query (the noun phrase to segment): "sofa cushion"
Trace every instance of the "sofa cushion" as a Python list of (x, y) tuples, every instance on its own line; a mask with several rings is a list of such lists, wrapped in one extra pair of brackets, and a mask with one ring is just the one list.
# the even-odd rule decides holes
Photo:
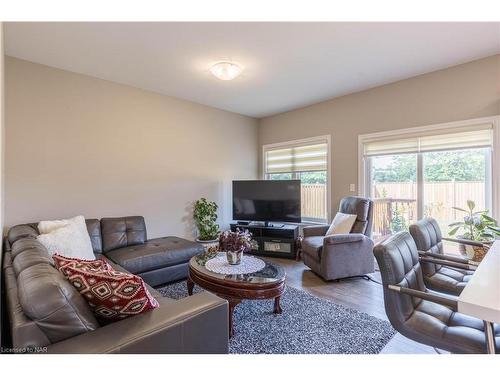
[(24, 224), (20, 225), (17, 225), (10, 228), (8, 232), (8, 240), (11, 245), (15, 243), (18, 240), (22, 238), (31, 238), (33, 239), (37, 237), (39, 233), (37, 229), (33, 226), (28, 224)]
[(195, 242), (190, 241), (177, 237), (172, 236), (162, 238), (152, 239), (141, 245), (131, 246), (113, 250), (106, 253), (106, 256), (116, 263), (120, 265), (130, 272), (136, 274), (179, 264), (188, 262), (190, 258), (203, 252), (204, 250), (203, 246)]
[(143, 280), (138, 276), (111, 269), (98, 269), (85, 265), (78, 265), (75, 263), (64, 268), (68, 279), (77, 290), (83, 295), (98, 318), (112, 321), (119, 320), (151, 310), (159, 306), (155, 298), (151, 296)]
[(51, 265), (43, 263), (39, 263), (23, 270), (17, 277), (18, 293), (20, 303), (25, 314), (34, 321), (52, 343), (94, 330), (99, 326), (90, 308), (85, 300), (75, 288)]
[(145, 222), (143, 216), (128, 216), (130, 217), (108, 218), (101, 218), (101, 229), (103, 248), (104, 252), (115, 249), (135, 245), (142, 244), (146, 241), (147, 237)]
[(89, 234), (93, 250), (96, 253), (102, 253), (102, 247), (101, 228), (100, 221), (97, 219), (86, 219), (85, 222), (86, 222), (87, 230)]
[(372, 202), (371, 200), (366, 198), (352, 196), (343, 198), (340, 203), (339, 212), (357, 215), (356, 220), (351, 230), (351, 233), (360, 233), (365, 234), (369, 236), (369, 233), (367, 233), (370, 217), (370, 213)]
[[(31, 246), (28, 242), (22, 249), (22, 251), (18, 251), (13, 259), (12, 263), (15, 274), (18, 275), (24, 270), (36, 264), (44, 263), (45, 264), (51, 265), (52, 261), (46, 249), (40, 243), (40, 246)], [(35, 239), (30, 241), (36, 241)]]
[(13, 347), (45, 347), (51, 344), (42, 330), (38, 327), (34, 321), (27, 317), (23, 310), (19, 300), (18, 293), (17, 277), (12, 266), (12, 260), (10, 251), (4, 254), (2, 269), (3, 271), (2, 275), (4, 279), (5, 297), (6, 303), (4, 312), (10, 324), (10, 330), (9, 334), (11, 341)]
[(11, 250), (12, 258), (14, 258), (21, 253), (31, 248), (37, 249), (37, 250), (42, 253), (46, 253), (50, 260), (48, 253), (48, 252), (44, 245), (34, 238), (29, 237), (25, 237), (18, 240), (12, 245)]
[(323, 249), (323, 244), (324, 236), (311, 236), (309, 237), (305, 237), (302, 241), (301, 245), (302, 251), (314, 259), (319, 262), (321, 258), (321, 254)]

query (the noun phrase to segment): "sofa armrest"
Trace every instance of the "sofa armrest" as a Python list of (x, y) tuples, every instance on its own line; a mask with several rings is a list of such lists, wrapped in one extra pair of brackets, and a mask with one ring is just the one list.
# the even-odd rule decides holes
[(47, 353), (155, 353), (198, 353), (202, 354), (217, 353), (228, 353), (228, 305), (227, 301), (207, 292), (202, 292), (181, 300), (164, 303), (160, 302), (160, 308), (101, 327), (93, 331), (64, 340), (49, 346)]
[(327, 245), (332, 245), (346, 243), (350, 243), (363, 241), (367, 237), (364, 235), (360, 233), (352, 233), (348, 234), (337, 234), (324, 237), (324, 244)]
[(324, 236), (326, 233), (329, 227), (329, 225), (316, 225), (312, 226), (307, 226), (303, 228), (303, 231), (304, 237), (320, 236)]

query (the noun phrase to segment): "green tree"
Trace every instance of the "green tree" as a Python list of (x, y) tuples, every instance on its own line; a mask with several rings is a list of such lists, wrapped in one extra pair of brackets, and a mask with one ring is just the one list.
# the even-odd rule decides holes
[(463, 150), (465, 151), (441, 152), (429, 153), (425, 155), (424, 176), (427, 181), (480, 181), (485, 179), (485, 160), (483, 151), (479, 150)]
[[(424, 177), (426, 181), (434, 182), (441, 181), (480, 181), (485, 179), (485, 159), (483, 150), (461, 150), (463, 151), (431, 152), (424, 154)], [(391, 156), (389, 161), (385, 160), (381, 167), (377, 167), (376, 162), (373, 169), (373, 178), (375, 182), (395, 182), (416, 181), (417, 166), (416, 157), (413, 153), (409, 155), (397, 155)]]
[(417, 170), (416, 155), (394, 155), (390, 157), (390, 161), (382, 167), (373, 166), (373, 180), (376, 182), (399, 182), (416, 181), (416, 172)]

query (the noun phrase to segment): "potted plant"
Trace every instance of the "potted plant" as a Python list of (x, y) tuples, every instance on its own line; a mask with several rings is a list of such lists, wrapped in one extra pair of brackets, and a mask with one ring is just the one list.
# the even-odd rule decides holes
[(201, 198), (195, 202), (194, 206), (194, 210), (193, 217), (197, 227), (198, 231), (198, 236), (196, 241), (202, 243), (209, 245), (214, 242), (216, 242), (219, 234), (219, 226), (216, 222), (217, 218), (217, 212), (218, 206), (215, 202), (207, 200), (206, 198)]
[(482, 243), (484, 246), (475, 246), (471, 244), (459, 243), (459, 250), (461, 254), (475, 261), (480, 262), (484, 257), (496, 236), (500, 236), (500, 230), (496, 220), (488, 215), (488, 210), (480, 211), (475, 211), (475, 201), (467, 200), (467, 209), (456, 207), (452, 208), (466, 214), (462, 221), (450, 224), (449, 227), (452, 228), (449, 232), (449, 236), (455, 236), (459, 239), (463, 239)]
[(251, 235), (248, 230), (242, 231), (238, 229), (236, 232), (226, 231), (220, 234), (219, 239), (219, 250), (226, 252), (227, 260), (229, 264), (234, 265), (240, 264), (242, 258), (243, 252), (249, 251), (251, 248)]

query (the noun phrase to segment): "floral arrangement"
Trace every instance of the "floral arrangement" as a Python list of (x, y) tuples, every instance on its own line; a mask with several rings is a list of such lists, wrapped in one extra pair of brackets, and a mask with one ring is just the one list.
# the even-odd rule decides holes
[(229, 231), (225, 231), (220, 234), (219, 239), (219, 249), (223, 251), (230, 252), (237, 252), (235, 253), (244, 252), (251, 250), (251, 233), (247, 230), (242, 231), (238, 229), (236, 232)]

